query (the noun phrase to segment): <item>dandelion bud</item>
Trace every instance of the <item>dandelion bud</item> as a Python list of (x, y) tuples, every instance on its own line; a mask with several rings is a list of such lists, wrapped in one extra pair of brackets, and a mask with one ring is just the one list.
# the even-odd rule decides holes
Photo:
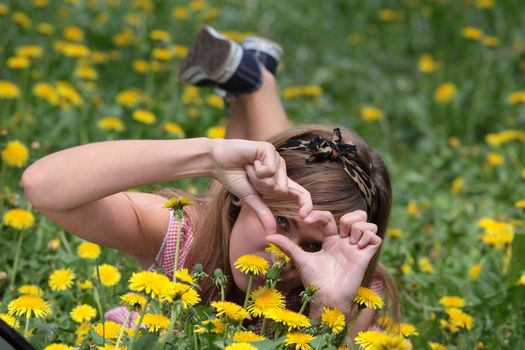
[(209, 276), (204, 272), (202, 264), (196, 264), (193, 271), (193, 277), (198, 281), (199, 281)]
[(223, 274), (223, 271), (219, 268), (218, 268), (214, 270), (214, 275), (213, 279), (216, 286), (224, 288), (226, 286), (227, 282), (227, 276)]

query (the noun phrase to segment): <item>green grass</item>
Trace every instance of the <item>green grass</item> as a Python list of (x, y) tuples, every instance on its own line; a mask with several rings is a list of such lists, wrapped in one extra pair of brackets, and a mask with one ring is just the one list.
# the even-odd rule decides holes
[[(214, 1), (182, 21), (170, 16), (173, 7), (189, 3), (157, 1), (155, 10), (148, 14), (133, 8), (132, 3), (122, 0), (117, 8), (98, 1), (71, 4), (56, 1), (39, 10), (29, 1), (0, 2), (10, 8), (0, 19), (0, 80), (8, 80), (18, 85), (23, 92), (18, 100), (0, 99), (0, 148), (15, 138), (30, 147), (30, 162), (51, 152), (83, 143), (120, 138), (174, 138), (161, 130), (163, 121), (180, 123), (188, 137), (205, 136), (207, 128), (225, 123), (225, 112), (205, 104), (205, 97), (213, 94), (213, 90), (201, 90), (200, 99), (186, 105), (182, 101), (185, 87), (174, 81), (181, 58), (170, 59), (162, 73), (138, 74), (131, 69), (133, 59), (148, 59), (155, 44), (147, 35), (153, 29), (162, 29), (172, 34), (171, 44), (188, 45), (199, 27), (208, 23), (222, 31), (254, 32), (280, 42), (286, 53), (278, 73), (280, 89), (301, 85), (321, 85), (322, 96), (285, 100), (286, 109), (295, 124), (321, 120), (340, 123), (358, 131), (384, 154), (393, 176), (394, 196), (391, 226), (403, 231), (402, 237), (385, 239), (382, 258), (397, 280), (405, 310), (404, 319), (417, 327), (420, 336), (410, 337), (415, 349), (429, 349), (428, 341), (436, 341), (454, 349), (473, 349), (479, 341), (488, 349), (516, 349), (525, 348), (524, 287), (515, 284), (525, 271), (523, 209), (514, 207), (515, 202), (525, 198), (524, 140), (494, 146), (486, 143), (485, 135), (508, 129), (524, 130), (525, 104), (510, 105), (506, 99), (513, 92), (525, 89), (525, 10), (519, 0), (498, 1), (493, 8), (481, 9), (475, 6), (476, 1), (236, 1)], [(38, 345), (57, 339), (71, 341), (74, 329), (67, 312), (75, 304), (64, 294), (51, 293), (47, 285), (48, 273), (67, 264), (84, 273), (88, 267), (74, 256), (79, 241), (36, 212), (37, 223), (24, 234), (17, 284), (34, 283), (46, 290), (45, 296), (57, 306), (52, 322), (60, 327), (47, 329), (45, 338), (31, 340)], [(89, 91), (73, 73), (77, 60), (60, 54), (54, 48), (56, 40), (62, 40), (61, 27), (74, 24), (84, 29), (86, 47), (116, 55), (106, 63), (93, 65), (98, 74), (95, 90)], [(67, 110), (53, 106), (31, 93), (36, 82), (51, 82), (66, 80), (80, 92), (84, 105)], [(438, 325), (446, 316), (438, 301), (445, 295), (459, 295), (467, 301), (465, 311), (474, 317), (474, 328), (451, 334)], [(9, 288), (9, 282), (18, 232), (4, 224), (1, 229), (0, 271), (7, 275), (0, 283), (3, 296), (0, 312), (6, 312), (8, 301), (18, 294)], [(2, 164), (1, 210), (17, 208), (31, 209), (18, 182), (24, 169)], [(501, 250), (484, 244), (479, 238), (483, 231), (476, 223), (482, 216), (515, 223), (513, 243)], [(140, 88), (150, 99), (140, 106), (156, 113), (156, 124), (145, 127), (130, 118), (134, 109), (117, 104), (115, 95), (130, 87)], [(31, 68), (19, 70), (8, 69), (6, 61), (21, 44), (36, 44), (43, 48), (44, 56), (32, 60)], [(105, 249), (101, 260), (121, 267), (124, 281), (110, 293), (122, 293), (131, 271), (137, 268), (128, 257)], [(472, 25), (500, 41), (495, 48), (461, 36), (461, 29)], [(109, 115), (121, 118), (127, 129), (120, 134), (97, 129), (97, 120)], [(434, 94), (439, 84), (453, 82), (458, 92), (448, 104), (435, 103)], [(111, 38), (125, 26), (133, 28), (137, 38), (135, 45), (116, 47)], [(417, 69), (420, 55), (429, 53), (441, 64), (435, 72), (423, 73)], [(385, 116), (377, 122), (364, 121), (359, 114), (363, 105), (377, 106)], [(12, 12), (25, 11), (33, 25), (26, 30), (13, 23)], [(147, 191), (170, 185), (186, 187), (194, 183), (202, 192), (206, 181), (187, 181), (145, 187)], [(490, 151), (503, 155), (505, 164), (488, 167), (486, 157)], [(394, 10), (399, 18), (390, 21), (379, 20), (378, 11), (385, 8)], [(416, 262), (427, 256), (435, 269), (433, 274), (422, 272)], [(55, 29), (51, 36), (37, 33), (38, 22), (49, 22)], [(220, 12), (218, 18), (204, 22), (199, 16), (212, 6)], [(465, 184), (457, 195), (450, 192), (452, 180), (463, 176)], [(128, 12), (138, 15), (143, 22), (135, 28), (125, 24)], [(469, 279), (468, 268), (481, 262), (481, 273), (478, 280)], [(417, 216), (407, 213), (408, 202), (414, 201), (421, 211)], [(56, 252), (47, 248), (50, 239), (64, 239)], [(402, 264), (412, 264), (413, 274), (402, 274)], [(453, 148), (448, 143), (450, 137), (457, 137), (462, 145)], [(505, 251), (509, 266), (504, 273)], [(96, 9), (86, 3), (99, 3)], [(193, 108), (197, 116), (188, 115)]]

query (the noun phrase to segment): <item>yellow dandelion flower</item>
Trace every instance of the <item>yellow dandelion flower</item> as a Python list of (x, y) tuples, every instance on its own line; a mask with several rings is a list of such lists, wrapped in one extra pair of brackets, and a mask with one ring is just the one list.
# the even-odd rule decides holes
[(156, 115), (151, 112), (147, 110), (141, 109), (140, 109), (133, 112), (132, 117), (135, 120), (141, 123), (148, 125), (155, 123), (156, 119)]
[(145, 313), (142, 322), (143, 326), (144, 324), (150, 332), (155, 332), (159, 331), (168, 327), (170, 323), (170, 319), (163, 315), (159, 314)]
[(129, 88), (131, 89), (124, 90), (117, 94), (116, 99), (117, 103), (126, 107), (131, 108), (135, 106), (140, 103), (143, 99), (143, 93), (141, 90), (134, 88)]
[(188, 50), (187, 46), (175, 44), (176, 45), (172, 45), (171, 48), (175, 57), (182, 58), (186, 57), (188, 52)]
[(27, 57), (19, 56), (15, 56), (8, 58), (6, 62), (6, 66), (11, 69), (18, 70), (24, 69), (29, 67), (31, 63), (29, 59)]
[(59, 239), (50, 239), (47, 246), (49, 250), (55, 251), (59, 249), (61, 244)]
[(122, 303), (127, 306), (133, 309), (142, 309), (146, 303), (146, 298), (141, 295), (134, 293), (129, 292), (120, 297)]
[(396, 10), (388, 8), (385, 8), (381, 9), (377, 12), (377, 16), (379, 20), (387, 22), (402, 19), (404, 16), (404, 12), (399, 10)]
[[(102, 346), (97, 346), (97, 350), (128, 350), (128, 348), (124, 346), (120, 346), (119, 344), (118, 348), (116, 345), (112, 344), (106, 344)], [(128, 335), (132, 337), (133, 335), (134, 330), (130, 328), (127, 328), (126, 331), (128, 334)]]
[(457, 90), (456, 85), (450, 82), (449, 82), (439, 85), (435, 92), (434, 97), (434, 99), (437, 103), (442, 104), (448, 103), (452, 101), (456, 95), (457, 94)]
[(10, 326), (11, 327), (15, 329), (17, 329), (20, 325), (19, 321), (14, 317), (11, 315), (4, 313), (0, 313), (0, 319)]
[(48, 103), (54, 106), (59, 105), (61, 99), (58, 92), (53, 85), (46, 83), (41, 82), (34, 85), (32, 91), (35, 96), (44, 100)]
[(525, 273), (524, 272), (518, 280), (517, 283), (519, 285), (525, 285)]
[(234, 337), (234, 341), (237, 342), (245, 342), (247, 343), (259, 341), (266, 339), (264, 337), (255, 333), (251, 331), (240, 331), (235, 333)]
[(463, 298), (456, 296), (443, 296), (439, 301), (439, 302), (443, 307), (448, 308), (453, 307), (457, 308), (461, 308), (465, 306), (465, 301)]
[(469, 269), (469, 276), (471, 280), (476, 280), (478, 279), (481, 272), (481, 265), (480, 263), (472, 265)]
[(109, 131), (121, 132), (125, 130), (125, 125), (123, 121), (121, 119), (109, 116), (102, 118), (97, 122), (97, 127), (102, 130)]
[(484, 33), (480, 28), (472, 26), (468, 26), (461, 29), (461, 35), (465, 38), (471, 40), (477, 41), (481, 39), (484, 35)]
[(450, 191), (453, 195), (458, 195), (461, 191), (463, 187), (465, 182), (465, 178), (462, 176), (458, 176), (460, 177), (457, 177), (452, 181)]
[(98, 78), (98, 72), (92, 67), (88, 65), (84, 65), (76, 68), (75, 68), (74, 72), (74, 76), (82, 79), (91, 80), (97, 80)]
[(405, 337), (416, 336), (420, 335), (417, 329), (414, 325), (407, 323), (401, 323), (399, 326), (399, 333)]
[(193, 276), (192, 276), (187, 268), (184, 268), (177, 270), (175, 274), (177, 280), (190, 284), (190, 285), (195, 283)]
[(264, 275), (268, 271), (269, 265), (268, 261), (260, 256), (247, 254), (249, 255), (244, 255), (240, 257), (235, 261), (234, 266), (242, 272), (248, 275), (258, 276), (259, 275)]
[(171, 36), (167, 31), (155, 29), (151, 31), (149, 37), (151, 38), (150, 39), (158, 41), (169, 41), (171, 40)]
[(520, 90), (512, 93), (507, 97), (507, 102), (512, 106), (519, 104), (525, 103), (525, 90)]
[(8, 5), (2, 3), (1, 5), (0, 3), (0, 16), (2, 16), (6, 15), (9, 11), (9, 6), (6, 6)]
[(27, 29), (31, 28), (32, 24), (30, 17), (25, 13), (20, 11), (17, 11), (13, 12), (12, 17), (13, 22), (23, 29)]
[(71, 41), (80, 42), (78, 41), (83, 41), (85, 36), (83, 31), (80, 27), (72, 25), (70, 25), (63, 28), (62, 33), (65, 39)]
[(189, 12), (187, 8), (182, 6), (177, 6), (176, 8), (175, 6), (171, 12), (171, 16), (179, 20), (183, 20), (188, 18), (189, 16)]
[(72, 270), (68, 268), (58, 269), (53, 271), (50, 276), (48, 283), (50, 287), (53, 291), (61, 291), (69, 289), (73, 284), (75, 278), (75, 274)]
[(322, 312), (321, 319), (322, 323), (328, 327), (334, 334), (338, 334), (342, 332), (346, 326), (345, 317), (343, 313), (339, 310), (335, 308), (329, 308), (325, 307)]
[(362, 106), (360, 110), (360, 115), (362, 120), (369, 122), (373, 122), (381, 120), (383, 118), (384, 114), (382, 110), (374, 106)]
[[(103, 286), (110, 287), (116, 285), (121, 280), (121, 275), (119, 271), (115, 266), (108, 264), (103, 264), (98, 266), (98, 273), (100, 276), (100, 281)], [(93, 273), (93, 277), (97, 278), (97, 270), (96, 267)]]
[(33, 284), (25, 284), (27, 285), (23, 285), (18, 288), (19, 293), (26, 295), (40, 296), (38, 297), (40, 297), (44, 295), (44, 291), (38, 286)]
[(77, 90), (70, 83), (63, 81), (56, 81), (56, 90), (61, 98), (62, 97), (63, 102), (66, 102), (76, 106), (80, 106), (83, 104), (83, 100), (81, 96)]
[(355, 343), (359, 345), (365, 350), (393, 349), (398, 350), (407, 350), (412, 349), (411, 343), (401, 335), (390, 335), (375, 331), (367, 331), (363, 332), (359, 332), (354, 341)]
[(16, 55), (20, 57), (35, 58), (41, 57), (43, 53), (43, 49), (40, 46), (36, 45), (32, 45), (28, 44), (30, 45), (25, 45), (17, 47), (15, 51)]
[(214, 126), (212, 127), (211, 127), (206, 130), (206, 134), (208, 138), (224, 138), (226, 133), (226, 128), (223, 126)]
[(196, 290), (192, 288), (189, 288), (185, 293), (181, 294), (180, 298), (184, 308), (188, 308), (196, 305), (201, 301), (201, 297), (200, 296)]
[(265, 248), (265, 251), (271, 254), (272, 261), (275, 263), (278, 263), (284, 266), (290, 262), (290, 259), (282, 250), (272, 243), (270, 243), (268, 247)]
[(0, 80), (0, 99), (14, 99), (20, 97), (20, 91), (19, 87), (15, 84), (9, 81), (5, 80)]
[(361, 306), (374, 309), (380, 309), (384, 307), (384, 302), (382, 298), (378, 295), (370, 288), (360, 287), (357, 292), (357, 294), (354, 299), (354, 302)]
[(166, 133), (177, 136), (179, 138), (183, 138), (185, 137), (185, 133), (183, 129), (179, 124), (171, 122), (167, 122), (163, 124), (162, 128)]
[(211, 332), (217, 334), (221, 334), (225, 332), (225, 325), (218, 319), (214, 319), (210, 320), (205, 320), (201, 323), (204, 325), (206, 325), (211, 324), (213, 328), (211, 328)]
[(91, 51), (88, 47), (82, 44), (62, 41), (57, 41), (55, 44), (55, 50), (61, 54), (67, 57), (76, 58), (81, 58), (88, 57)]
[(5, 161), (7, 165), (20, 168), (24, 166), (27, 162), (29, 158), (29, 152), (27, 147), (21, 142), (17, 140), (13, 140), (8, 142), (6, 146), (2, 151), (2, 157), (3, 161)]
[(10, 315), (21, 316), (23, 315), (26, 319), (34, 316), (41, 318), (48, 316), (52, 313), (52, 309), (50, 304), (40, 297), (31, 295), (23, 295), (11, 301), (8, 305), (8, 312)]
[(401, 267), (401, 272), (406, 275), (412, 274), (413, 272), (412, 266), (408, 264), (403, 264)]
[(89, 280), (84, 280), (86, 281), (78, 281), (78, 285), (80, 289), (84, 290), (91, 289), (93, 287), (93, 283)]
[(226, 346), (225, 350), (256, 350), (258, 349), (254, 346), (248, 343), (234, 343), (227, 346)]
[(439, 343), (435, 342), (429, 342), (430, 349), (433, 350), (448, 350), (448, 347), (445, 346)]
[(133, 61), (132, 66), (133, 71), (143, 74), (147, 73), (149, 70), (149, 63), (146, 61), (142, 59), (138, 59)]
[(459, 148), (461, 146), (461, 142), (459, 138), (454, 136), (451, 136), (447, 141), (448, 145), (453, 148)]
[[(122, 325), (119, 324), (115, 322), (109, 320), (104, 322), (104, 324), (100, 323), (97, 323), (94, 327), (94, 329), (95, 333), (102, 337), (104, 333), (106, 339), (115, 339), (117, 338), (120, 331)], [(114, 347), (114, 345), (112, 345), (112, 350)]]
[(64, 344), (58, 343), (53, 343), (48, 345), (42, 350), (74, 350), (74, 348), (70, 346)]
[(190, 198), (184, 197), (179, 198), (177, 197), (172, 197), (162, 206), (163, 208), (175, 210), (180, 210), (184, 208), (184, 206), (191, 205), (195, 204), (194, 203)]
[(233, 321), (241, 321), (249, 317), (249, 312), (242, 307), (234, 303), (226, 301), (215, 301), (210, 304), (216, 310), (217, 316), (223, 315), (227, 318)]
[(170, 48), (154, 48), (151, 54), (154, 59), (161, 61), (169, 61), (174, 55)]
[(447, 329), (452, 333), (457, 333), (461, 328), (471, 330), (473, 326), (474, 321), (472, 317), (458, 308), (451, 307), (446, 310), (446, 312), (449, 316), (449, 320), (442, 322), (442, 326)]
[(304, 96), (313, 97), (317, 97), (322, 95), (323, 91), (321, 86), (315, 85), (307, 85), (302, 87), (302, 93)]
[(260, 317), (264, 315), (266, 311), (272, 308), (285, 308), (285, 298), (283, 294), (279, 291), (275, 289), (270, 289), (262, 286), (257, 289), (251, 292), (251, 300), (253, 301), (247, 308), (252, 315), (256, 317)]
[(97, 315), (97, 312), (95, 308), (87, 304), (83, 304), (77, 306), (71, 310), (70, 315), (70, 316), (75, 322), (79, 323), (88, 322), (92, 319)]
[(224, 107), (224, 101), (222, 97), (218, 95), (209, 95), (206, 100), (207, 104), (211, 106), (212, 107), (219, 109), (223, 109)]
[(433, 274), (434, 273), (434, 269), (428, 257), (423, 257), (418, 260), (418, 265), (420, 270), (429, 274)]
[(297, 86), (292, 86), (285, 88), (283, 91), (283, 98), (287, 100), (289, 100), (297, 98), (301, 96), (302, 95), (302, 91), (301, 87)]
[(486, 157), (487, 158), (487, 162), (490, 166), (495, 167), (503, 164), (505, 161), (504, 157), (500, 154), (495, 152), (489, 152)]
[(492, 48), (500, 46), (500, 39), (494, 36), (484, 36), (481, 41), (482, 44), (488, 47), (492, 47)]
[(495, 5), (495, 0), (475, 0), (475, 6), (480, 9), (489, 9), (494, 7)]
[(156, 272), (150, 271), (142, 271), (133, 273), (129, 280), (129, 289), (133, 291), (140, 292), (144, 291), (147, 294), (153, 298), (161, 298), (169, 295), (172, 288), (170, 284), (171, 283), (167, 276)]
[(17, 209), (11, 209), (5, 212), (3, 216), (3, 223), (6, 225), (18, 230), (24, 230), (30, 228), (34, 225), (35, 219), (32, 213), (28, 211), (21, 209), (15, 208)]
[(429, 54), (424, 54), (420, 56), (418, 64), (418, 70), (423, 73), (430, 73), (435, 71), (440, 67), (440, 63), (434, 60), (434, 58)]
[(54, 28), (50, 23), (42, 22), (41, 22), (36, 25), (36, 26), (38, 33), (45, 35), (50, 35), (54, 32)]
[(77, 254), (80, 258), (89, 259), (94, 259), (98, 258), (101, 252), (101, 247), (97, 244), (90, 242), (82, 242), (77, 248)]
[(284, 325), (290, 330), (308, 327), (311, 325), (310, 321), (308, 317), (304, 315), (287, 309), (271, 308), (266, 311), (266, 317)]
[(514, 204), (515, 207), (518, 208), (525, 208), (525, 199), (521, 199), (521, 200), (516, 201)]
[(315, 337), (309, 334), (300, 332), (290, 332), (286, 334), (286, 337), (284, 343), (287, 346), (293, 346), (294, 349), (299, 350), (309, 350), (313, 349), (309, 344)]
[(402, 230), (398, 228), (390, 228), (387, 230), (387, 234), (392, 237), (397, 238), (402, 236)]

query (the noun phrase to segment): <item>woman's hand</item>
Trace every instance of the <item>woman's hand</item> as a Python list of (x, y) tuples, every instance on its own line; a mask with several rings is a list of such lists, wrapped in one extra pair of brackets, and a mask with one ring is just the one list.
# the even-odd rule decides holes
[(237, 140), (221, 139), (216, 142), (212, 151), (215, 169), (214, 174), (215, 178), (222, 183), (225, 188), (237, 197), (242, 203), (246, 203), (255, 213), (268, 233), (276, 233), (276, 227), (275, 218), (260, 196), (269, 195), (292, 196), (297, 200), (300, 206), (299, 217), (305, 217), (312, 209), (312, 201), (308, 191), (287, 177), (285, 162), (273, 145), (267, 142), (263, 142), (235, 139)]
[(381, 245), (382, 240), (377, 234), (377, 225), (367, 222), (367, 213), (359, 210), (345, 214), (340, 221), (340, 227), (338, 228), (332, 214), (328, 211), (320, 211), (314, 210), (303, 219), (305, 224), (318, 226), (322, 233), (322, 250), (311, 253), (304, 251), (284, 235), (272, 235), (267, 237), (267, 241), (275, 244), (285, 252), (291, 259), (300, 276), (304, 286), (313, 285), (318, 289), (314, 298), (316, 303), (311, 306), (311, 311), (314, 315), (319, 313), (320, 309), (324, 306), (337, 308), (347, 315), (350, 313), (353, 300), (360, 286), (366, 270), (370, 261)]

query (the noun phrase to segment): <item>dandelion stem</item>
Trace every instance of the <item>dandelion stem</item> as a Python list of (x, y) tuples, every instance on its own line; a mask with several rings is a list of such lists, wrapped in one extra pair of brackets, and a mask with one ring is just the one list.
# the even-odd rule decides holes
[(173, 331), (174, 327), (177, 317), (178, 312), (177, 311), (176, 304), (174, 303), (172, 304), (171, 317), (170, 324), (166, 333), (162, 340), (159, 343), (158, 349), (162, 350), (163, 349), (164, 349), (167, 342), (169, 336), (173, 334)]
[(128, 347), (129, 350), (133, 350), (134, 349), (134, 345), (139, 333), (143, 318), (148, 306), (151, 299), (149, 298), (148, 298), (145, 304), (143, 310), (142, 308), (141, 312), (135, 331), (131, 340)]
[(68, 254), (71, 255), (73, 254), (71, 248), (63, 230), (60, 230), (59, 232), (60, 238)]
[(10, 288), (12, 289), (14, 288), (17, 271), (20, 257), (21, 247), (24, 235), (24, 231), (23, 230), (19, 232), (18, 240), (16, 248), (15, 253), (11, 275), (10, 284)]
[(247, 307), (250, 295), (251, 287), (252, 289), (253, 279), (253, 275), (249, 275), (248, 284), (247, 288), (244, 302), (243, 307), (245, 308)]
[(129, 309), (124, 322), (125, 323), (123, 323), (118, 335), (114, 350), (118, 350), (119, 345), (123, 335), (124, 331), (126, 328), (128, 324), (130, 317), (132, 313)]
[(178, 264), (180, 245), (181, 236), (182, 224), (182, 218), (178, 220), (178, 224), (177, 235), (175, 253), (173, 270), (173, 274), (172, 278), (173, 282), (176, 282), (176, 272), (178, 269)]
[(308, 303), (308, 300), (307, 300), (303, 301), (303, 302), (299, 311), (299, 313), (302, 313), (300, 314), (304, 313), (305, 310)]
[(99, 312), (102, 318), (102, 322), (103, 328), (102, 326), (103, 332), (103, 336), (104, 342), (105, 344), (105, 316), (103, 312), (101, 301), (101, 295), (103, 298), (103, 294), (99, 289), (101, 285), (101, 281), (99, 269), (98, 259), (96, 259), (95, 262), (96, 266), (97, 284), (95, 289), (94, 290), (95, 294), (95, 298)]
[(199, 348), (198, 346), (198, 342), (197, 333), (193, 332), (192, 331), (193, 342), (193, 346), (194, 350), (198, 350)]
[(31, 312), (27, 312), (26, 315), (26, 321), (24, 333), (24, 337), (27, 338), (28, 338), (29, 329), (30, 313)]

